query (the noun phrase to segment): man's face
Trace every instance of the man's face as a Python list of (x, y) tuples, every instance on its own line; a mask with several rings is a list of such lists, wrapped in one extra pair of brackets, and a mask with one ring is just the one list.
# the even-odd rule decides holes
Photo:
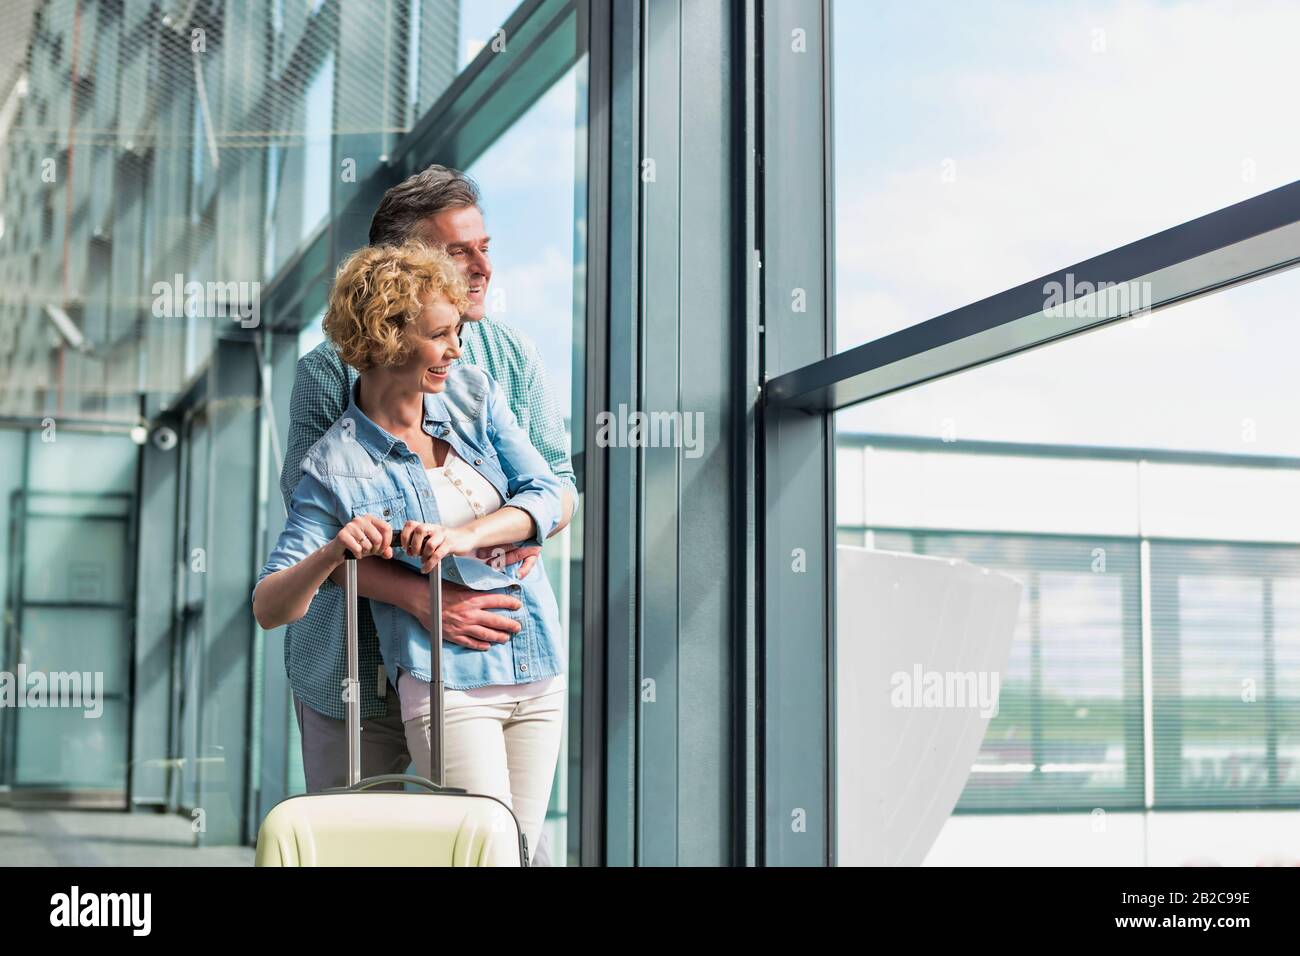
[(477, 207), (470, 206), (444, 210), (424, 220), (421, 229), (421, 239), (443, 246), (466, 280), (469, 288), (469, 308), (463, 317), (467, 320), (478, 321), (485, 315), (487, 292), (492, 270), (488, 254), (489, 240), (481, 212)]

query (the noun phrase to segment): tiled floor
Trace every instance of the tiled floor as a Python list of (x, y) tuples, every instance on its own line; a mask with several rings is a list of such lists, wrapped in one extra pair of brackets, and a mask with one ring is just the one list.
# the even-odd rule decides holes
[(181, 816), (146, 813), (128, 813), (111, 811), (23, 810), (0, 806), (0, 866), (252, 866), (254, 855), (253, 848), (228, 846), (196, 848), (190, 822)]

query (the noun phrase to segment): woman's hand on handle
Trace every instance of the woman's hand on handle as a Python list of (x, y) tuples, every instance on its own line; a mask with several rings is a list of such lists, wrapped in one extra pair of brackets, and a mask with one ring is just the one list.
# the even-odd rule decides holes
[(346, 559), (346, 551), (358, 558), (376, 555), (392, 558), (391, 529), (382, 519), (372, 516), (361, 516), (351, 520), (338, 533), (304, 558), (263, 578), (255, 588), (253, 598), (254, 614), (261, 628), (269, 630), (300, 619), (306, 614), (312, 599), (321, 585)]
[(341, 561), (346, 551), (350, 551), (358, 560), (375, 554), (389, 560), (393, 555), (391, 527), (382, 519), (371, 515), (365, 515), (354, 518), (337, 533), (335, 543), (339, 549), (338, 556)]
[(421, 571), (428, 574), (441, 560), (449, 555), (472, 555), (478, 547), (478, 535), (471, 527), (449, 528), (440, 525), (408, 521), (400, 533), (400, 544), (408, 555), (422, 558)]

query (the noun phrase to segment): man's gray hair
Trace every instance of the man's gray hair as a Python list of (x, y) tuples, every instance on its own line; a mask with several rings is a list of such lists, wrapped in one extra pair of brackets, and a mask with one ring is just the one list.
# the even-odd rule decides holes
[(386, 191), (372, 219), (369, 234), (369, 245), (398, 245), (416, 237), (420, 223), (429, 217), (445, 210), (472, 206), (481, 208), (479, 187), (471, 178), (459, 170), (437, 164), (433, 164)]

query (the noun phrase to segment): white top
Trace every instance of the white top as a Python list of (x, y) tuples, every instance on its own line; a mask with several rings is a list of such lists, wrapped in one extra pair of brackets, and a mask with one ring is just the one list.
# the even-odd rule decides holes
[[(459, 527), (481, 516), (498, 510), (504, 504), (496, 488), (449, 447), (443, 467), (426, 469), (442, 524), (447, 527)], [(477, 703), (505, 703), (531, 699), (567, 688), (565, 674), (521, 684), (492, 685), (466, 690), (444, 689), (444, 707), (462, 706)], [(404, 670), (399, 675), (398, 689), (403, 721), (430, 714), (430, 687), (428, 682), (420, 680)]]

